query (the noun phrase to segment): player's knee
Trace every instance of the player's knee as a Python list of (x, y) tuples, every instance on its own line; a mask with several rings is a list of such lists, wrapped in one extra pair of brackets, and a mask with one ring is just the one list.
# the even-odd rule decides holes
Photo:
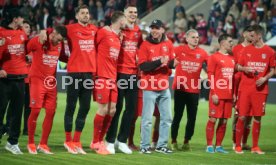
[(240, 115), (239, 120), (245, 121), (246, 117), (245, 116), (241, 116)]
[(216, 118), (214, 118), (210, 117), (209, 120), (211, 122), (215, 123), (216, 122)]

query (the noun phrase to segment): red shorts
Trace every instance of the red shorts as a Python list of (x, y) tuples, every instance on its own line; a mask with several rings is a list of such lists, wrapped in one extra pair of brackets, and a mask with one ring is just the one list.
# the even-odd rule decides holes
[(219, 103), (218, 105), (214, 105), (211, 98), (209, 100), (209, 117), (218, 118), (231, 118), (232, 111), (232, 107), (233, 103), (232, 104), (232, 99), (221, 99), (220, 98)]
[(104, 78), (98, 78), (95, 83), (95, 88), (93, 94), (94, 101), (95, 101), (101, 104), (106, 104), (112, 102), (117, 103), (117, 99), (118, 93), (116, 82), (112, 80)]
[[(136, 116), (141, 116), (142, 115), (143, 101), (142, 90), (139, 89), (138, 94), (137, 107)], [(157, 106), (156, 104), (153, 116), (160, 116), (160, 114)]]
[(29, 85), (30, 83), (30, 107), (33, 108), (40, 108), (44, 107), (46, 109), (56, 109), (57, 101), (57, 91), (56, 87), (52, 88), (53, 89), (47, 88), (44, 84), (44, 80), (43, 80), (40, 78), (33, 77), (28, 80), (30, 80)]
[(239, 116), (264, 116), (265, 114), (265, 109), (267, 97), (267, 94), (258, 93), (246, 92), (240, 92), (239, 101), (240, 99), (239, 108)]

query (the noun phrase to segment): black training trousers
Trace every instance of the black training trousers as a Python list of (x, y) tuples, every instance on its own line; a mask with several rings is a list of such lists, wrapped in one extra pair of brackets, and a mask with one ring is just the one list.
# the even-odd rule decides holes
[[(138, 94), (137, 79), (137, 75), (126, 74), (118, 73), (117, 77), (118, 91), (118, 97), (116, 107), (116, 111), (109, 128), (106, 137), (106, 141), (110, 143), (114, 143), (115, 142), (118, 128), (118, 124), (119, 122), (121, 112), (123, 108), (123, 102), (125, 98), (125, 110), (122, 117), (121, 122), (119, 133), (117, 138), (119, 142), (126, 143), (128, 137), (130, 132), (131, 123), (133, 119), (136, 110)], [(127, 85), (123, 85), (120, 87), (119, 83), (124, 81), (127, 82)]]
[(9, 109), (10, 113), (9, 122), (9, 133), (8, 142), (13, 145), (18, 143), (18, 139), (20, 134), (21, 125), (21, 121), (23, 108), (25, 95), (24, 96), (25, 91), (25, 87), (24, 78), (20, 79), (11, 79), (1, 78), (0, 81), (0, 95), (1, 93), (0, 100), (0, 118), (1, 122), (0, 123), (0, 128), (2, 132), (3, 126), (3, 121), (8, 103), (9, 103)]
[(90, 107), (92, 91), (92, 87), (90, 86), (84, 86), (88, 84), (86, 83), (91, 83), (92, 81), (92, 73), (68, 73), (66, 79), (65, 79), (68, 84), (67, 89), (66, 110), (65, 109), (64, 124), (65, 130), (66, 132), (70, 132), (72, 131), (73, 121), (73, 117), (78, 99), (79, 99), (79, 109), (75, 123), (75, 130), (80, 132), (83, 130), (85, 123), (86, 117), (89, 111)]
[(194, 133), (195, 124), (198, 106), (198, 104), (199, 94), (195, 93), (191, 93), (185, 92), (179, 90), (175, 90), (174, 95), (174, 116), (171, 128), (171, 138), (176, 140), (177, 138), (179, 126), (185, 107), (186, 105), (187, 109), (187, 120), (185, 134), (185, 138), (186, 140), (190, 140)]

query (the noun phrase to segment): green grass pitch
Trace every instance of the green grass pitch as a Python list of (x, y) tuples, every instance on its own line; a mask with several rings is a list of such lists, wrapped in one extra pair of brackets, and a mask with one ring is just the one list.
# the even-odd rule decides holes
[[(49, 145), (54, 153), (54, 155), (43, 155), (45, 154), (32, 155), (28, 154), (26, 147), (27, 140), (27, 136), (21, 136), (19, 141), (20, 147), (24, 153), (23, 155), (13, 155), (4, 149), (4, 146), (6, 142), (7, 136), (3, 136), (0, 146), (0, 165), (19, 164), (34, 164), (38, 165), (43, 164), (75, 164), (73, 165), (82, 164), (107, 164), (111, 165), (124, 164), (131, 165), (138, 164), (143, 165), (147, 164), (158, 165), (162, 164), (166, 165), (171, 164), (175, 165), (179, 164), (183, 165), (184, 164), (276, 164), (276, 117), (276, 105), (267, 105), (266, 115), (263, 119), (260, 139), (259, 144), (262, 149), (267, 154), (261, 155), (252, 154), (248, 151), (241, 155), (236, 154), (232, 151), (231, 130), (231, 124), (232, 120), (230, 119), (227, 126), (227, 131), (223, 143), (226, 150), (231, 152), (228, 154), (209, 154), (205, 152), (206, 145), (205, 134), (205, 127), (208, 119), (207, 115), (208, 109), (208, 102), (199, 102), (199, 109), (196, 124), (195, 133), (191, 142), (192, 152), (187, 152), (177, 151), (170, 155), (166, 155), (154, 152), (150, 155), (143, 155), (138, 152), (135, 152), (131, 155), (126, 155), (122, 153), (117, 153), (114, 155), (102, 156), (97, 154), (88, 148), (92, 138), (93, 126), (93, 120), (97, 107), (95, 102), (92, 103), (91, 108), (86, 120), (86, 124), (81, 138), (85, 151), (87, 151), (88, 155), (74, 155), (67, 153), (63, 146), (63, 144), (65, 137), (64, 132), (63, 117), (65, 109), (65, 105), (66, 95), (61, 93), (58, 96), (58, 106), (51, 135), (50, 134)], [(184, 134), (184, 126), (186, 122), (186, 113), (184, 113), (179, 132), (178, 140), (180, 147), (183, 140)], [(35, 137), (37, 145), (40, 139), (42, 122), (44, 115), (44, 110), (42, 110), (39, 118), (36, 132), (39, 136)], [(136, 125), (135, 140), (136, 145), (138, 145), (140, 140), (140, 118), (139, 118)], [(251, 146), (251, 134), (248, 142)], [(75, 118), (77, 113), (75, 113)]]

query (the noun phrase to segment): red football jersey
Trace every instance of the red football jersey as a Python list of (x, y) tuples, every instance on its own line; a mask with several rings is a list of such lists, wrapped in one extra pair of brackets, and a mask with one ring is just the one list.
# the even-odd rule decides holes
[(233, 52), (233, 56), (236, 64), (237, 62), (238, 64), (238, 61), (241, 55), (241, 51), (247, 46), (245, 46), (241, 44), (238, 44), (234, 46), (232, 52)]
[(67, 71), (70, 72), (96, 72), (96, 54), (95, 43), (94, 43), (97, 30), (97, 29), (94, 25), (90, 24), (86, 26), (82, 26), (81, 24), (77, 23), (73, 24), (71, 24), (66, 26), (67, 30), (68, 41), (68, 45), (70, 50), (70, 55), (67, 67)]
[(243, 73), (241, 79), (239, 90), (253, 90), (250, 92), (256, 92), (261, 93), (268, 94), (268, 81), (264, 83), (261, 87), (257, 87), (256, 84), (256, 80), (257, 80), (261, 77), (263, 77), (269, 73), (271, 67), (275, 67), (275, 62), (274, 64), (275, 58), (275, 51), (271, 48), (269, 46), (265, 45), (261, 48), (257, 48), (253, 45), (249, 45), (251, 46), (247, 46), (242, 52), (242, 56), (239, 59), (238, 63), (243, 66), (248, 67), (249, 67), (254, 70), (254, 73), (248, 74)]
[(199, 93), (200, 81), (200, 75), (202, 67), (202, 63), (207, 62), (208, 55), (205, 50), (202, 49), (198, 47), (194, 48), (196, 49), (192, 49), (187, 45), (183, 45), (175, 48), (175, 53), (177, 60), (178, 58), (179, 63), (176, 68), (176, 70), (173, 85), (173, 89), (176, 89), (191, 93)]
[(233, 97), (233, 80), (234, 70), (235, 64), (233, 56), (221, 54), (220, 52), (217, 52), (215, 53), (209, 57), (208, 62), (208, 66), (207, 70), (208, 74), (208, 79), (210, 83), (211, 87), (210, 91), (212, 96), (214, 94), (218, 95), (219, 99), (232, 99)]
[[(154, 44), (147, 41), (143, 42), (140, 48), (138, 57), (139, 57), (138, 63), (139, 65), (145, 62), (150, 62), (155, 61), (159, 59), (163, 56), (167, 57), (171, 61), (174, 57), (174, 50), (172, 42), (170, 40), (166, 40), (158, 44)], [(169, 84), (168, 79), (171, 73), (171, 70), (167, 67), (169, 66), (161, 66), (163, 67), (159, 67), (153, 71), (148, 72), (144, 72), (142, 71), (141, 75), (140, 88), (145, 90), (149, 90), (158, 91), (167, 89)]]
[(115, 81), (116, 81), (117, 75), (117, 65), (119, 53), (121, 45), (119, 36), (108, 27), (104, 27), (97, 32), (97, 37), (96, 41), (97, 49), (97, 76), (107, 78), (109, 78)]
[(26, 59), (25, 60), (26, 55), (25, 48), (25, 44), (27, 40), (27, 36), (26, 35), (22, 30), (18, 30), (2, 29), (0, 32), (0, 38), (5, 38), (5, 44), (2, 46), (0, 46), (0, 54), (2, 54), (2, 57), (0, 63), (0, 67), (4, 70), (9, 74), (13, 74), (18, 75), (23, 74), (27, 74)]
[(27, 46), (27, 48), (28, 52), (32, 52), (33, 56), (33, 58), (31, 68), (29, 73), (29, 77), (36, 77), (44, 79), (48, 76), (55, 76), (58, 60), (60, 55), (61, 47), (61, 43), (54, 46), (50, 41), (48, 41), (43, 44), (40, 43), (38, 37), (33, 37), (29, 42)]
[(123, 37), (122, 44), (119, 57), (118, 60), (118, 71), (119, 73), (130, 74), (137, 74), (138, 70), (137, 67), (137, 63), (136, 61), (138, 53), (138, 48), (142, 41), (142, 34), (138, 26), (136, 24), (133, 29), (128, 28), (123, 30), (121, 33), (122, 33)]
[[(232, 52), (233, 52), (233, 56), (236, 64), (237, 62), (238, 64), (238, 61), (241, 55), (242, 50), (246, 47), (247, 46), (245, 46), (241, 44), (236, 44), (238, 45), (234, 46)], [(234, 77), (234, 93), (237, 97), (238, 93), (238, 90), (241, 77), (242, 73), (240, 72), (235, 72)]]

